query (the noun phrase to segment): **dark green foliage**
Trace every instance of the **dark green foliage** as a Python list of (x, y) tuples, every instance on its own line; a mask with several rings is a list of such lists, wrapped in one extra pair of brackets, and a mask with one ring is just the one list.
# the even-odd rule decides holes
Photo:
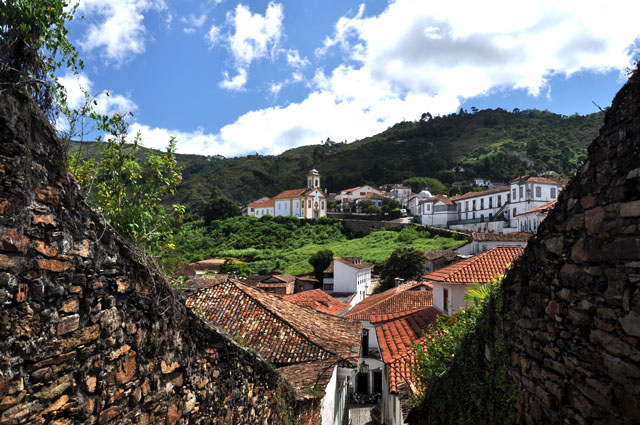
[[(409, 418), (410, 424), (472, 425), (515, 424), (515, 403), (517, 396), (516, 384), (508, 377), (506, 370), (510, 357), (509, 347), (500, 331), (502, 297), (499, 281), (483, 287), (472, 288), (471, 297), (474, 301), (474, 306), (463, 310), (451, 317), (441, 316), (436, 329), (431, 329), (426, 347), (416, 346), (417, 366), (413, 373), (423, 392), (417, 394)], [(485, 355), (488, 346), (491, 355)]]
[(437, 179), (430, 177), (413, 177), (409, 179), (405, 179), (402, 183), (405, 185), (410, 187), (414, 193), (418, 193), (426, 188), (430, 192), (434, 195), (439, 194), (447, 194), (447, 186)]
[[(396, 248), (385, 263), (381, 275), (381, 282), (379, 287), (379, 292), (385, 291), (393, 287), (395, 278), (400, 278), (406, 281), (415, 280), (421, 276), (424, 270), (426, 259), (424, 253), (418, 250), (410, 248)], [(398, 236), (399, 242), (408, 243), (418, 237), (417, 232), (414, 227), (407, 227), (400, 232)]]
[(313, 254), (309, 259), (309, 263), (313, 267), (314, 271), (314, 275), (316, 279), (322, 283), (323, 281), (323, 273), (326, 268), (333, 262), (333, 251), (326, 249), (322, 249)]
[(240, 206), (234, 201), (221, 194), (217, 188), (213, 188), (209, 195), (205, 197), (201, 196), (190, 201), (191, 209), (187, 211), (188, 214), (186, 218), (193, 221), (198, 220), (203, 220), (206, 226), (215, 220), (221, 220), (232, 217), (240, 216), (242, 213)]
[(225, 259), (224, 263), (220, 265), (220, 273), (224, 274), (228, 274), (241, 277), (245, 277), (252, 274), (252, 270), (247, 264), (243, 263), (235, 263), (235, 261), (231, 259)]
[[(264, 196), (273, 196), (283, 190), (305, 187), (305, 175), (313, 167), (322, 173), (322, 187), (332, 192), (369, 183), (375, 185), (395, 183), (417, 176), (434, 177), (445, 183), (472, 178), (476, 176), (505, 182), (524, 171), (555, 171), (564, 176), (571, 176), (586, 156), (586, 147), (595, 136), (602, 122), (603, 113), (568, 117), (545, 111), (530, 110), (513, 113), (500, 109), (478, 111), (474, 114), (454, 114), (444, 117), (435, 117), (425, 122), (402, 122), (375, 136), (347, 144), (317, 145), (295, 148), (276, 156), (251, 155), (237, 158), (207, 157), (195, 155), (177, 155), (178, 161), (185, 166), (183, 173), (184, 179), (172, 203), (185, 203), (188, 212), (195, 207), (193, 201), (199, 198), (204, 188), (217, 187), (223, 195), (240, 203), (252, 201)], [(537, 150), (527, 153), (528, 143), (537, 140)], [(461, 165), (466, 171), (455, 173), (450, 170)], [(394, 144), (398, 140), (406, 140), (400, 144)]]

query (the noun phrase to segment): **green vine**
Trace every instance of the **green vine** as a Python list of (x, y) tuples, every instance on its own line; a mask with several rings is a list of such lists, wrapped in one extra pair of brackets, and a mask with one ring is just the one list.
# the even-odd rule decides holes
[(507, 366), (510, 360), (510, 343), (502, 332), (500, 311), (503, 301), (501, 277), (489, 284), (470, 288), (467, 298), (473, 301), (473, 306), (462, 310), (451, 317), (443, 316), (438, 320), (437, 328), (430, 330), (428, 341), (424, 347), (415, 346), (417, 359), (414, 375), (422, 391), (415, 395), (409, 422), (413, 424), (515, 424), (515, 403), (518, 394), (516, 384), (507, 374)]

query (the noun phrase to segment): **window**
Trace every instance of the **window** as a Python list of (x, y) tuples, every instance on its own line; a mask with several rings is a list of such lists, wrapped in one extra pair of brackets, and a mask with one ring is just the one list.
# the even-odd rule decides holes
[(540, 186), (536, 186), (535, 195), (538, 199), (539, 198), (542, 196), (541, 193), (541, 188)]
[(498, 195), (497, 198), (497, 207), (501, 207), (501, 195)]
[(449, 303), (449, 297), (448, 290), (447, 288), (443, 288), (443, 310), (448, 313), (449, 311), (448, 307)]
[(323, 289), (326, 291), (333, 291), (333, 289), (334, 285), (332, 284), (323, 284)]
[(308, 208), (311, 208), (312, 204), (311, 200), (309, 198), (308, 203)]
[(472, 206), (474, 211), (476, 210), (476, 200), (473, 200), (472, 202)]
[(319, 186), (319, 182), (318, 179), (315, 179), (315, 187), (318, 187)]
[(321, 208), (323, 211), (325, 207), (325, 203), (324, 200), (322, 201), (321, 202)]
[(473, 212), (472, 215), (472, 219), (475, 219), (475, 212)]
[(430, 208), (431, 204), (427, 204), (427, 211), (428, 211), (432, 210)]
[(513, 208), (513, 217), (517, 216), (516, 215), (516, 208)]
[(519, 198), (522, 199), (524, 195), (523, 194), (524, 188), (525, 187), (521, 186), (519, 188)]
[(516, 198), (516, 190), (514, 187), (512, 191), (513, 192), (512, 195), (513, 200), (517, 199)]
[(494, 199), (490, 197), (488, 201), (489, 203), (489, 204), (488, 208), (492, 208), (492, 199)]
[(480, 200), (480, 208), (481, 210), (484, 209), (484, 198)]
[(469, 211), (469, 201), (465, 201), (465, 211)]
[(556, 188), (550, 188), (550, 197), (551, 199), (555, 199), (556, 197)]
[(489, 221), (491, 221), (493, 217), (493, 214), (491, 213), (489, 213)]
[(361, 197), (362, 196), (366, 195), (366, 192), (360, 192)]

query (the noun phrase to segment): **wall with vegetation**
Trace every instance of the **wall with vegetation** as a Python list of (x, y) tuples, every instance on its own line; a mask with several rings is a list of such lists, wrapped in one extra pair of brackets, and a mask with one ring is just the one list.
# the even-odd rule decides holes
[(64, 156), (63, 148), (45, 117), (27, 96), (5, 90), (0, 96), (0, 306), (0, 424), (129, 424), (288, 423), (293, 416), (294, 401), (292, 392), (273, 370), (252, 351), (241, 347), (193, 315), (176, 296), (163, 276), (147, 266), (150, 260), (125, 243), (106, 226), (104, 220), (81, 200), (78, 186), (68, 178), (60, 161)]

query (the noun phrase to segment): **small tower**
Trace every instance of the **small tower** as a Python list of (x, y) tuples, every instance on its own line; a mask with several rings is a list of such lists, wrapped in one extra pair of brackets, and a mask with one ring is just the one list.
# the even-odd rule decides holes
[(320, 175), (316, 169), (312, 169), (307, 175), (307, 188), (310, 189), (316, 188), (320, 188)]

